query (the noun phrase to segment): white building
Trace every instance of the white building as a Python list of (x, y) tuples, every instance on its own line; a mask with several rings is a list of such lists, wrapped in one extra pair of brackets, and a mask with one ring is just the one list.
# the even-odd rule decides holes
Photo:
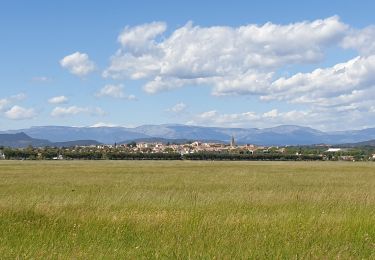
[(150, 144), (149, 143), (141, 142), (139, 143), (137, 143), (136, 146), (138, 148), (149, 148), (150, 146)]
[(325, 152), (338, 152), (342, 150), (341, 148), (330, 148)]
[(63, 160), (64, 159), (62, 155), (58, 155), (59, 156), (55, 157), (51, 158), (54, 160)]

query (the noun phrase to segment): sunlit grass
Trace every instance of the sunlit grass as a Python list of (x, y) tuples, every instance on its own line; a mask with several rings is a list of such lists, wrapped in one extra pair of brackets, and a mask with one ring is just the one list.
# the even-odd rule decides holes
[(0, 166), (0, 256), (4, 258), (79, 258), (83, 259), (102, 258), (211, 258), (227, 259), (239, 258), (375, 258), (375, 163), (295, 162), (205, 162), (99, 161), (47, 162), (1, 161)]

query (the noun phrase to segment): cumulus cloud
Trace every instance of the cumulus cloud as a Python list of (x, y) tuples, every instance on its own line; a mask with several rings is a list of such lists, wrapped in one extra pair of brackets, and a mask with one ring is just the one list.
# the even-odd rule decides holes
[(68, 98), (65, 96), (55, 96), (57, 97), (53, 97), (48, 100), (49, 103), (52, 104), (63, 104), (68, 102)]
[[(189, 84), (210, 85), (214, 87), (214, 94), (218, 95), (227, 94), (257, 93), (262, 92), (272, 78), (272, 72), (281, 66), (292, 64), (319, 62), (323, 57), (325, 48), (340, 41), (344, 35), (348, 26), (342, 23), (336, 15), (323, 20), (307, 21), (285, 25), (269, 23), (262, 25), (253, 24), (237, 27), (220, 26), (206, 27), (195, 26), (190, 22), (184, 26), (177, 29), (169, 36), (163, 35), (167, 26), (163, 23), (154, 23), (133, 27), (127, 27), (118, 38), (123, 47), (112, 57), (110, 66), (103, 73), (104, 77), (139, 79), (144, 79), (148, 80), (144, 88), (147, 92), (152, 93), (181, 87)], [(156, 36), (162, 36), (159, 40)]]
[(15, 105), (5, 112), (4, 113), (5, 117), (9, 119), (16, 120), (21, 120), (34, 118), (37, 115), (34, 109), (32, 108), (24, 108), (20, 106), (16, 105)]
[(375, 26), (371, 25), (363, 29), (357, 30), (359, 29), (352, 29), (348, 34), (343, 40), (341, 44), (344, 48), (359, 50), (360, 54), (366, 56), (375, 54)]
[(271, 100), (273, 99), (289, 101), (293, 103), (312, 104), (319, 106), (339, 106), (351, 104), (357, 102), (362, 102), (375, 99), (375, 55), (366, 57), (357, 57), (347, 62), (338, 64), (332, 67), (321, 69), (317, 69), (310, 73), (299, 73), (288, 78), (283, 77), (273, 82), (270, 86), (270, 91), (261, 97), (264, 100)]
[(136, 99), (135, 95), (126, 95), (124, 91), (124, 86), (121, 84), (117, 85), (113, 85), (109, 84), (107, 85), (106, 85), (95, 94), (98, 97), (109, 97), (123, 99), (134, 100)]
[(80, 107), (76, 106), (62, 107), (58, 106), (53, 109), (51, 113), (51, 116), (56, 117), (63, 117), (81, 114), (88, 114), (94, 116), (101, 116), (105, 114), (105, 112), (100, 108)]
[(279, 114), (277, 109), (273, 109), (273, 110), (266, 112), (263, 114), (263, 117), (268, 118), (276, 118)]
[(117, 98), (123, 98), (125, 95), (123, 91), (123, 86), (121, 85), (107, 85), (103, 87), (96, 95), (99, 97), (107, 96)]
[(27, 98), (27, 95), (23, 93), (18, 93), (20, 94), (13, 95), (9, 97), (3, 98), (0, 99), (0, 112), (6, 110), (7, 108), (8, 110), (10, 106), (15, 103), (23, 100)]
[(94, 71), (96, 67), (95, 66), (94, 62), (90, 60), (88, 55), (85, 53), (76, 52), (74, 53), (66, 56), (60, 60), (60, 65), (71, 73), (78, 76), (85, 76)]
[(224, 78), (223, 80), (219, 80), (214, 84), (213, 95), (219, 96), (236, 94), (237, 95), (246, 94), (250, 94), (257, 95), (262, 94), (268, 91), (269, 86), (272, 82), (273, 74), (272, 72), (266, 73), (262, 73), (254, 71), (249, 71), (240, 75)]
[(125, 49), (136, 55), (140, 55), (151, 50), (156, 46), (155, 37), (161, 34), (166, 31), (167, 25), (163, 22), (155, 22), (147, 24), (140, 25), (133, 27), (126, 27), (119, 36), (118, 40)]
[(180, 102), (176, 104), (170, 108), (169, 108), (165, 111), (175, 113), (180, 113), (186, 110), (187, 106), (185, 103), (181, 102)]

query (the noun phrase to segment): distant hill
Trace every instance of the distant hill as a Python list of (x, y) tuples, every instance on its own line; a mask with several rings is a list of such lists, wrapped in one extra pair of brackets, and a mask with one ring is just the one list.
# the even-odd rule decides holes
[(119, 127), (78, 127), (56, 126), (45, 126), (33, 127), (25, 129), (5, 131), (1, 132), (6, 134), (23, 132), (30, 137), (44, 141), (48, 140), (53, 143), (60, 142), (68, 142), (76, 140), (94, 140), (99, 143), (110, 144), (134, 141), (151, 140), (163, 140), (170, 143), (185, 140), (198, 140), (202, 141), (215, 140), (229, 144), (232, 134), (238, 144), (244, 144), (246, 143), (260, 145), (296, 145), (331, 144), (336, 144), (355, 143), (375, 139), (375, 128), (371, 128), (360, 130), (341, 131), (331, 132), (324, 132), (312, 128), (293, 125), (285, 125), (269, 128), (260, 129), (256, 128), (237, 128), (209, 127), (185, 125), (167, 124), (162, 125), (145, 125), (133, 128)]
[(48, 140), (43, 139), (39, 139), (33, 138), (22, 132), (18, 133), (10, 134), (0, 134), (0, 145), (6, 147), (11, 147), (18, 148), (30, 146), (37, 147), (49, 146), (54, 147), (66, 147), (86, 145), (96, 145), (100, 144), (100, 143), (94, 140), (80, 140), (64, 142), (52, 142)]
[(363, 142), (351, 143), (336, 145), (339, 147), (361, 147), (370, 146), (375, 147), (375, 139), (372, 140), (364, 141)]
[(11, 134), (0, 134), (0, 144), (1, 146), (10, 147), (26, 147), (31, 145), (32, 146), (48, 146), (52, 144), (48, 140), (31, 138), (31, 137), (22, 132), (19, 133)]

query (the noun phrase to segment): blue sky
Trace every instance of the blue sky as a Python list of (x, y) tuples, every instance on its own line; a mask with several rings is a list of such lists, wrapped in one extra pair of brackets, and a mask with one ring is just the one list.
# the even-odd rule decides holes
[(0, 70), (0, 130), (46, 125), (94, 126), (102, 125), (131, 126), (146, 124), (176, 123), (213, 126), (268, 127), (284, 124), (297, 124), (325, 130), (358, 129), (375, 126), (375, 19), (372, 13), (375, 8), (373, 1), (312, 1), (308, 2), (296, 1), (114, 1), (15, 1), (0, 2), (1, 65)]

